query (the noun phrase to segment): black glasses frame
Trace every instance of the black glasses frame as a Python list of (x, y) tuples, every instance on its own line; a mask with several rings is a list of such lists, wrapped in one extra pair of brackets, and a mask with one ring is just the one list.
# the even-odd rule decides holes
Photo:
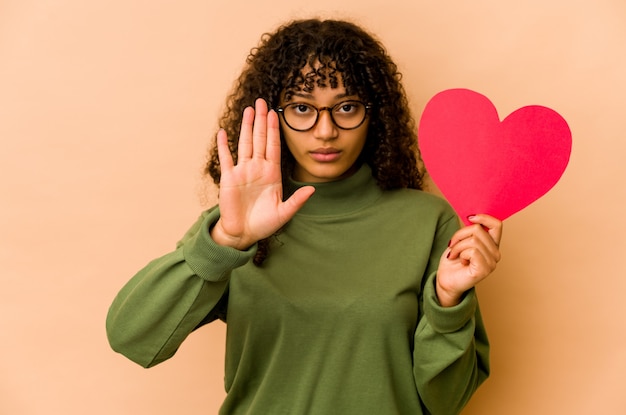
[[(298, 103), (292, 103), (282, 107), (275, 108), (275, 111), (281, 115), (283, 120), (288, 127), (294, 131), (303, 132), (309, 131), (315, 127), (319, 120), (320, 113), (325, 110), (329, 112), (331, 120), (336, 127), (342, 130), (353, 130), (359, 128), (365, 121), (368, 118), (370, 109), (372, 108), (372, 104), (367, 104), (361, 101), (355, 100), (349, 100), (340, 102), (331, 107), (326, 106), (324, 107), (318, 108), (310, 104)], [(333, 110), (341, 106), (349, 103), (356, 103), (364, 105), (365, 113), (363, 118), (359, 124), (353, 127), (345, 128), (338, 125), (333, 116)], [(316, 117), (311, 127), (304, 129), (299, 129), (292, 127), (286, 119), (284, 112), (285, 108), (292, 106), (296, 106), (298, 105), (305, 105), (314, 108), (316, 111)]]

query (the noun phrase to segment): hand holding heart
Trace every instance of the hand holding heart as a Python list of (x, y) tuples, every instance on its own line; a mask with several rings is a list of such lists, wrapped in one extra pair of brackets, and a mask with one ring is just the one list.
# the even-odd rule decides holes
[(495, 107), (485, 96), (466, 89), (450, 89), (435, 95), (426, 105), (419, 123), (419, 140), (421, 154), (428, 172), (443, 194), (467, 226), (456, 233), (440, 264), (437, 279), (437, 293), (442, 305), (455, 305), (462, 294), (492, 272), (500, 257), (498, 247), (501, 237), (502, 221), (540, 198), (558, 182), (568, 163), (571, 151), (571, 132), (565, 120), (553, 110), (538, 105), (522, 107), (500, 121)]
[(499, 247), (502, 234), (502, 221), (488, 215), (480, 214), (471, 216), (467, 219), (473, 224), (462, 228), (456, 232), (450, 241), (448, 249), (442, 255), (437, 273), (436, 284), (436, 291), (440, 304), (445, 307), (454, 306), (460, 302), (464, 293), (476, 285), (494, 271), (501, 257)]

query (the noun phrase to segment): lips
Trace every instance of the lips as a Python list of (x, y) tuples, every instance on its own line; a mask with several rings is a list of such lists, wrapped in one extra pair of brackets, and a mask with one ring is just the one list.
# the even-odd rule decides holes
[(341, 154), (341, 150), (333, 148), (319, 148), (309, 152), (310, 156), (315, 160), (319, 162), (331, 162), (337, 160)]

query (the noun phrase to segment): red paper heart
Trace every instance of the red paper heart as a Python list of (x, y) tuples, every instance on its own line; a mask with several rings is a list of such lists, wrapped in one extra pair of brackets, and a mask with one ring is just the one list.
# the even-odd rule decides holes
[(427, 103), (419, 123), (419, 139), (421, 155), (427, 170), (435, 183), (463, 221), (468, 224), (467, 215), (485, 213), (503, 220), (529, 205), (549, 191), (559, 180), (568, 164), (572, 145), (571, 132), (565, 120), (555, 111), (546, 107), (536, 105), (523, 107), (513, 112), (501, 122), (496, 109), (489, 99), (478, 93), (465, 89), (450, 89), (437, 94)]

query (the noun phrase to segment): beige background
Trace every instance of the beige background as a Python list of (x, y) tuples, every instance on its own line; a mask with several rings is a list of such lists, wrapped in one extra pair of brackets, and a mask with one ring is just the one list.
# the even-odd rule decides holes
[(504, 262), (479, 289), (493, 347), (493, 375), (472, 400), (464, 414), (626, 414), (626, 284), (624, 211), (626, 74), (626, 3), (622, 0), (435, 1), (419, 0), (389, 1), (360, 0), (297, 2), (209, 1), (158, 1), (0, 0), (0, 331), (0, 414), (215, 414), (222, 398), (224, 325), (215, 324), (192, 335), (173, 360), (146, 371), (109, 350), (103, 325), (108, 305), (121, 285), (147, 261), (169, 250), (201, 211), (215, 198), (199, 176), (222, 100), (258, 36), (291, 17), (349, 17), (367, 26), (382, 39), (402, 69), (416, 117), (432, 94), (451, 87), (471, 88), (490, 97), (503, 116), (523, 105), (540, 104), (556, 109), (569, 121), (575, 138), (571, 164), (560, 182), (547, 196), (505, 222)]

